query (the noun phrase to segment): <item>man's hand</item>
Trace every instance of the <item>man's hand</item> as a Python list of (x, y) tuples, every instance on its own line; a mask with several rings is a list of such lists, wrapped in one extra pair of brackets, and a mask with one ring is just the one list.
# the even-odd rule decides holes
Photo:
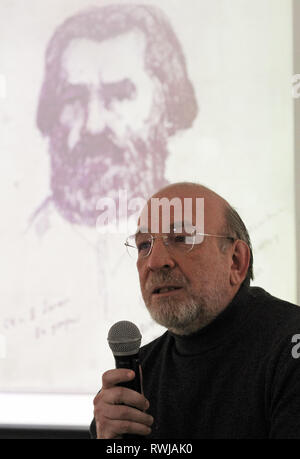
[(133, 371), (125, 369), (113, 369), (104, 373), (102, 377), (102, 389), (94, 399), (94, 414), (98, 439), (111, 439), (122, 438), (123, 434), (149, 435), (151, 432), (151, 426), (153, 422), (153, 417), (144, 412), (149, 408), (149, 403), (145, 397), (141, 394), (125, 387), (117, 386), (117, 384), (133, 380), (135, 375)]

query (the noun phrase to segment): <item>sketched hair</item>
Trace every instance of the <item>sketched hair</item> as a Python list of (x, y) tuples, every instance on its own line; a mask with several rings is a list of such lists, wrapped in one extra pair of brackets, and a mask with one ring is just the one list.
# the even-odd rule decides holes
[(177, 130), (190, 128), (198, 112), (198, 108), (193, 86), (188, 78), (185, 59), (179, 42), (166, 16), (159, 8), (147, 5), (114, 4), (101, 7), (94, 7), (80, 12), (69, 18), (56, 29), (50, 41), (46, 51), (45, 76), (40, 95), (37, 117), (37, 125), (43, 135), (50, 135), (53, 128), (58, 122), (60, 109), (62, 102), (64, 76), (61, 64), (63, 53), (72, 39), (85, 38), (101, 42), (136, 29), (142, 32), (146, 40), (145, 63), (146, 70), (152, 78), (156, 77), (161, 83), (166, 113), (166, 131), (168, 135), (173, 135)]

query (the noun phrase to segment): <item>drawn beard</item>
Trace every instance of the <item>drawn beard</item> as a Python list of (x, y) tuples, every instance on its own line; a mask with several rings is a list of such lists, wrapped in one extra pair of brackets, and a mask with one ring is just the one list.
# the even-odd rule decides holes
[(97, 135), (83, 135), (73, 148), (69, 149), (67, 141), (68, 135), (66, 128), (59, 126), (52, 135), (50, 144), (51, 158), (51, 186), (54, 202), (59, 212), (70, 222), (91, 226), (95, 225), (99, 211), (95, 210), (99, 198), (108, 197), (114, 199), (117, 205), (120, 190), (127, 190), (127, 200), (138, 197), (147, 199), (156, 191), (169, 183), (164, 179), (165, 167), (165, 161), (167, 156), (166, 141), (162, 136), (152, 135), (149, 141), (145, 142), (139, 138), (132, 138), (122, 145), (118, 144), (114, 138), (112, 131), (108, 129)]

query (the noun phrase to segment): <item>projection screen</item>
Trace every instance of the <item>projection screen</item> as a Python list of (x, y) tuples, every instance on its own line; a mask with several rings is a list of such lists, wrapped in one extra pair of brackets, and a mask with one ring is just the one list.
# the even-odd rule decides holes
[(33, 424), (88, 425), (93, 416), (92, 399), (101, 386), (101, 373), (115, 365), (106, 340), (108, 329), (117, 320), (131, 320), (139, 326), (145, 344), (165, 331), (153, 322), (142, 301), (136, 268), (125, 249), (126, 227), (104, 232), (96, 224), (98, 198), (147, 198), (156, 189), (175, 181), (195, 181), (211, 188), (226, 199), (238, 210), (250, 233), (254, 251), (254, 285), (260, 286), (274, 295), (296, 303), (296, 246), (294, 178), (293, 101), (291, 94), (291, 76), (293, 72), (292, 2), (279, 0), (168, 0), (91, 2), (83, 0), (13, 0), (0, 2), (0, 88), (1, 208), (0, 269), (1, 273), (0, 368), (0, 423)]

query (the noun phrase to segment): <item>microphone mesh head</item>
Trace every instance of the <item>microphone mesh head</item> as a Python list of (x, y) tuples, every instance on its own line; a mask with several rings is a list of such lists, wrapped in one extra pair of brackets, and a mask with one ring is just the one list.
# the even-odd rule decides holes
[(137, 326), (129, 321), (119, 321), (112, 326), (109, 331), (107, 340), (112, 351), (115, 356), (121, 356), (132, 355), (138, 353), (141, 343), (142, 336)]

